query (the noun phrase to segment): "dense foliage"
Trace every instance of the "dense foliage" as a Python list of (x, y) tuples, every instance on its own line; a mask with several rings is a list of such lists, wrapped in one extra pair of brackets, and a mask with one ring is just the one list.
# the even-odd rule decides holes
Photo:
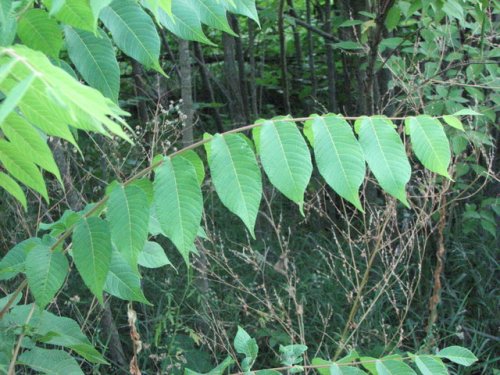
[(495, 369), (496, 330), (495, 250), (498, 209), (495, 168), (498, 101), (497, 1), (289, 1), (193, 0), (172, 1), (100, 0), (0, 1), (0, 172), (3, 258), (0, 262), (3, 296), (0, 300), (0, 369), (5, 372), (78, 373), (239, 373), (404, 374), (487, 373)]

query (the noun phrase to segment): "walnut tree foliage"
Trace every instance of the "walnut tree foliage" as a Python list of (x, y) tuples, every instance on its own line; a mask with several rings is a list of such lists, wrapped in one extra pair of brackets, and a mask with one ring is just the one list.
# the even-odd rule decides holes
[[(107, 364), (74, 321), (44, 310), (65, 283), (71, 260), (86, 286), (102, 304), (104, 292), (124, 300), (150, 304), (142, 292), (139, 267), (158, 268), (170, 264), (163, 251), (149, 236), (162, 235), (170, 239), (188, 264), (196, 237), (203, 235), (200, 225), (203, 212), (203, 184), (208, 179), (226, 208), (239, 218), (252, 237), (262, 195), (262, 174), (302, 212), (305, 194), (315, 164), (320, 174), (335, 193), (362, 213), (368, 202), (360, 200), (359, 190), (369, 170), (374, 175), (382, 190), (411, 208), (406, 188), (411, 176), (410, 152), (427, 169), (449, 179), (450, 146), (440, 118), (423, 115), (394, 120), (383, 116), (361, 116), (353, 122), (339, 114), (326, 114), (299, 120), (283, 116), (259, 121), (243, 129), (220, 134), (207, 135), (195, 145), (170, 155), (159, 156), (148, 169), (122, 183), (112, 183), (102, 199), (79, 212), (68, 211), (56, 222), (44, 228), (45, 236), (30, 238), (14, 246), (0, 262), (0, 280), (8, 280), (23, 273), (34, 300), (33, 304), (19, 304), (22, 288), (1, 299), (0, 370), (8, 369), (15, 341), (22, 333), (25, 343), (15, 362), (43, 373), (82, 374), (75, 357), (80, 357), (92, 363)], [(159, 61), (161, 42), (157, 27), (164, 28), (184, 39), (212, 43), (203, 32), (202, 25), (232, 33), (225, 14), (230, 12), (258, 20), (254, 1), (248, 0), (63, 0), (23, 1), (0, 0), (0, 186), (26, 207), (25, 189), (30, 189), (49, 201), (42, 172), (47, 171), (61, 182), (61, 176), (47, 142), (49, 137), (61, 138), (78, 148), (77, 131), (98, 133), (108, 137), (117, 136), (133, 143), (125, 118), (128, 114), (119, 108), (120, 72), (116, 55), (118, 50), (146, 67), (164, 74)], [(377, 374), (412, 374), (416, 372), (402, 360), (410, 362), (424, 374), (446, 374), (442, 358), (464, 365), (471, 365), (476, 358), (464, 348), (450, 347), (432, 355), (414, 355), (373, 359), (353, 354), (347, 359), (331, 362), (321, 359), (312, 360), (320, 374), (372, 373)], [(250, 374), (258, 354), (256, 343), (243, 329), (239, 329), (234, 344), (236, 351), (244, 356), (242, 369)], [(301, 371), (302, 355), (308, 347), (294, 345), (281, 348), (282, 364), (294, 372)], [(235, 362), (231, 357), (211, 373), (221, 374)], [(60, 58), (64, 46), (77, 72)], [(446, 124), (460, 124), (459, 118), (449, 114)], [(252, 128), (251, 139), (241, 132)], [(470, 110), (455, 115), (475, 115)], [(88, 85), (78, 82), (82, 78)]]

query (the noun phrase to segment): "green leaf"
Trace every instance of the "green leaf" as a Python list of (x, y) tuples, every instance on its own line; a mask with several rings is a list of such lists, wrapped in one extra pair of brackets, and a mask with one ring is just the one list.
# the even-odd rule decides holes
[(415, 356), (414, 359), (415, 363), (422, 374), (423, 375), (447, 375), (448, 371), (447, 370), (440, 358), (435, 357), (431, 356), (424, 355), (420, 356)]
[(312, 166), (311, 157), (306, 143), (294, 122), (284, 120), (279, 122), (275, 119), (272, 121), (267, 121), (260, 127), (254, 129), (254, 134), (259, 131), (259, 154), (263, 168), (272, 184), (288, 198), (299, 205), (301, 212), (303, 212), (304, 194), (311, 177), (312, 171)]
[(465, 348), (458, 346), (451, 346), (440, 350), (436, 355), (441, 358), (445, 358), (455, 363), (465, 366), (469, 366), (478, 361), (478, 358), (469, 350)]
[(171, 15), (161, 9), (158, 10), (158, 16), (160, 23), (170, 31), (182, 39), (196, 41), (215, 46), (204, 34), (199, 14), (196, 6), (189, 0), (172, 1), (172, 10)]
[(388, 193), (401, 201), (405, 206), (410, 207), (406, 197), (405, 187), (411, 176), (411, 168), (402, 142), (391, 121), (383, 117), (363, 117), (357, 121), (359, 129), (359, 141), (364, 152), (367, 163), (373, 173), (383, 189)]
[(25, 260), (28, 253), (36, 246), (42, 245), (41, 239), (35, 237), (34, 238), (30, 238), (19, 243), (10, 250), (7, 253), (0, 262), (0, 280), (8, 280), (13, 277), (20, 273), (25, 271)]
[(289, 345), (285, 346), (280, 345), (279, 350), (281, 357), (281, 362), (283, 365), (290, 366), (295, 365), (301, 363), (303, 359), (302, 356), (307, 350), (307, 346), (298, 344)]
[(49, 147), (38, 131), (27, 121), (16, 113), (12, 112), (7, 118), (2, 126), (2, 130), (13, 145), (20, 150), (26, 150), (31, 161), (54, 175), (63, 186), (59, 170)]
[(9, 77), (0, 83), (0, 90), (7, 93), (18, 82), (24, 79), (31, 74), (35, 74), (35, 79), (30, 88), (19, 103), (19, 108), (26, 119), (48, 134), (64, 138), (76, 145), (68, 124), (76, 128), (108, 135), (108, 131), (126, 140), (131, 141), (122, 127), (127, 127), (126, 123), (120, 116), (127, 115), (118, 106), (109, 99), (105, 98), (100, 92), (92, 88), (81, 84), (63, 70), (53, 65), (43, 53), (31, 50), (23, 45), (15, 45), (5, 50), (6, 56), (19, 61), (9, 73)]
[(177, 248), (188, 264), (189, 261), (189, 254), (192, 248), (201, 220), (203, 208), (203, 198), (197, 178), (196, 170), (190, 162), (183, 158), (174, 157), (173, 159), (165, 158), (163, 164), (157, 169), (154, 184), (154, 205), (157, 210), (157, 214), (162, 230)]
[(457, 117), (449, 115), (444, 115), (443, 118), (444, 121), (449, 125), (459, 130), (464, 131), (464, 128), (462, 122)]
[(245, 16), (253, 20), (260, 26), (260, 24), (257, 10), (255, 0), (219, 0), (231, 13), (233, 13)]
[(97, 20), (102, 10), (110, 4), (112, 0), (90, 0), (90, 3), (93, 14), (96, 21), (97, 23)]
[(139, 254), (138, 260), (138, 264), (146, 268), (158, 268), (167, 265), (171, 265), (171, 263), (167, 257), (163, 248), (156, 242), (148, 241), (145, 245), (143, 249)]
[(382, 359), (376, 361), (375, 364), (378, 375), (416, 375), (416, 372), (412, 368), (402, 361), (398, 360), (386, 360)]
[(27, 209), (27, 202), (26, 197), (22, 189), (17, 182), (8, 175), (0, 171), (0, 186), (4, 189), (15, 198), (16, 198), (26, 211)]
[(234, 36), (238, 36), (233, 31), (229, 25), (227, 20), (226, 9), (223, 5), (216, 1), (212, 0), (199, 0), (196, 5), (201, 22), (207, 25), (223, 31)]
[(96, 19), (92, 10), (89, 0), (65, 0), (62, 5), (56, 0), (43, 0), (44, 2), (50, 10), (50, 14), (63, 23), (79, 29), (94, 32), (96, 24)]
[(0, 0), (0, 46), (7, 46), (13, 43), (15, 38), (16, 34), (17, 25), (15, 12), (13, 10), (13, 2), (10, 0)]
[(160, 39), (153, 22), (149, 15), (133, 0), (114, 0), (110, 5), (102, 10), (100, 17), (107, 29), (109, 29), (116, 44), (124, 53), (138, 61), (145, 66), (156, 70), (162, 73), (163, 72), (159, 64), (160, 44)]
[(76, 29), (67, 26), (64, 28), (69, 57), (87, 83), (91, 86), (97, 89), (105, 96), (117, 103), (120, 89), (120, 71), (112, 43), (106, 34), (100, 29), (98, 30), (99, 38), (90, 32)]
[(31, 85), (35, 79), (35, 75), (32, 73), (25, 78), (14, 86), (8, 93), (3, 101), (0, 105), (0, 126), (4, 122), (5, 118), (12, 112), (30, 88)]
[(318, 358), (314, 358), (312, 362), (313, 365), (332, 365), (329, 367), (321, 367), (316, 369), (320, 375), (361, 375), (366, 373), (361, 370), (352, 366), (340, 365), (340, 361), (336, 363)]
[(459, 110), (458, 112), (453, 113), (453, 116), (467, 116), (465, 115), (474, 116), (480, 116), (484, 115), (468, 108), (464, 108), (466, 109)]
[(454, 0), (447, 0), (444, 4), (442, 9), (449, 17), (458, 19), (460, 21), (464, 22), (464, 10), (462, 6), (458, 1)]
[[(307, 121), (304, 129), (306, 136), (310, 137), (310, 143), (313, 144), (316, 163), (320, 173), (332, 189), (342, 197), (350, 202), (363, 213), (364, 213), (358, 192), (366, 174), (365, 159), (362, 148), (352, 132), (352, 128), (342, 117), (334, 115), (326, 115), (328, 116), (317, 117), (312, 120)], [(310, 128), (311, 132), (305, 130)]]
[(15, 178), (27, 186), (38, 192), (48, 201), (48, 195), (42, 175), (39, 170), (31, 160), (31, 155), (28, 155), (13, 144), (4, 140), (0, 140), (0, 161), (8, 172)]
[(418, 116), (416, 117), (410, 117), (405, 120), (405, 126), (409, 127), (412, 144), (415, 154), (422, 164), (428, 169), (449, 178), (448, 169), (451, 159), (451, 154), (448, 140), (441, 124), (437, 119), (427, 116)]
[(60, 251), (52, 251), (50, 247), (46, 245), (37, 245), (28, 254), (25, 261), (26, 273), (28, 284), (35, 298), (37, 305), (43, 308), (50, 303), (57, 292), (62, 286), (68, 271), (69, 266), (65, 255)]
[(385, 25), (388, 31), (390, 32), (394, 30), (398, 25), (401, 17), (401, 11), (398, 5), (393, 5), (389, 10), (387, 14), (387, 16), (385, 20)]
[[(48, 344), (62, 346), (73, 350), (87, 360), (94, 363), (108, 364), (102, 356), (91, 344), (87, 338), (82, 332), (77, 322), (69, 318), (57, 316), (47, 311), (41, 311), (37, 309), (34, 314), (40, 314), (40, 318), (30, 321), (30, 326), (37, 337), (37, 341)], [(30, 305), (26, 305), (26, 310), (29, 310)], [(31, 325), (34, 321), (35, 325)], [(22, 323), (24, 324), (25, 320)]]
[(221, 364), (207, 373), (203, 374), (186, 368), (184, 372), (184, 375), (223, 375), (226, 369), (228, 368), (236, 362), (229, 356), (225, 358), (225, 359)]
[(147, 197), (145, 193), (141, 188), (131, 185), (125, 187), (121, 185), (115, 188), (110, 194), (107, 204), (108, 209), (107, 218), (110, 228), (112, 241), (125, 260), (130, 264), (132, 268), (136, 268), (137, 264), (138, 254), (142, 251), (147, 240), (150, 211), (150, 205)]
[(112, 251), (111, 240), (111, 236), (107, 222), (97, 217), (92, 217), (88, 218), (82, 218), (76, 225), (73, 234), (73, 256), (75, 264), (84, 282), (101, 303), (103, 303), (103, 298), (102, 293), (111, 262), (111, 255)]
[(342, 41), (340, 42), (331, 44), (336, 48), (347, 50), (358, 50), (363, 49), (363, 46), (359, 43), (351, 41)]
[(151, 305), (144, 295), (141, 288), (140, 274), (128, 264), (121, 254), (116, 250), (112, 252), (111, 264), (107, 276), (104, 288), (105, 291), (110, 294), (121, 299), (129, 301), (135, 301)]
[(234, 347), (237, 352), (245, 355), (245, 359), (241, 362), (242, 370), (245, 371), (249, 371), (255, 362), (258, 354), (258, 348), (256, 340), (249, 335), (243, 328), (238, 326), (238, 330), (236, 336), (234, 340)]
[(40, 51), (54, 58), (58, 58), (61, 49), (63, 44), (63, 40), (61, 31), (57, 22), (54, 18), (49, 17), (49, 15), (45, 10), (39, 9), (29, 9), (20, 19), (18, 25), (18, 35), (22, 42), (29, 47)]
[(36, 348), (23, 352), (19, 357), (19, 363), (28, 366), (37, 371), (50, 375), (84, 375), (75, 359), (67, 353), (61, 350), (52, 350), (35, 347)]
[(195, 151), (191, 150), (188, 150), (175, 157), (180, 157), (185, 159), (191, 163), (195, 169), (197, 176), (200, 187), (203, 183), (205, 178), (205, 168), (203, 163), (201, 159)]
[(254, 227), (260, 203), (262, 192), (261, 174), (253, 151), (243, 136), (233, 134), (223, 135), (218, 134), (214, 136), (212, 141), (206, 144), (209, 165), (213, 182), (217, 193), (223, 204), (232, 212), (241, 218), (253, 237), (254, 237)]

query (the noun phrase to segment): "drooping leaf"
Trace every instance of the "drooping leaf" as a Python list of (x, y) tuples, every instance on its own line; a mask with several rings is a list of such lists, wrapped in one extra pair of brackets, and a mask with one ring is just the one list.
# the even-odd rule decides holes
[(83, 375), (83, 373), (75, 359), (71, 355), (64, 351), (60, 350), (46, 349), (36, 347), (32, 349), (24, 352), (19, 357), (19, 363), (30, 367), (35, 370), (48, 375), (66, 375), (70, 374), (75, 375)]
[(229, 356), (215, 368), (208, 372), (204, 374), (199, 372), (188, 369), (185, 369), (184, 374), (185, 375), (223, 375), (228, 368), (236, 362)]
[(236, 35), (231, 28), (227, 20), (226, 9), (222, 4), (216, 1), (210, 0), (199, 0), (196, 5), (197, 5), (200, 17), (201, 22), (207, 25), (223, 31), (229, 34), (236, 36)]
[(299, 344), (293, 344), (285, 346), (280, 345), (279, 349), (281, 356), (281, 362), (283, 365), (290, 366), (298, 364), (302, 362), (303, 358), (302, 359), (303, 354), (308, 350), (307, 346)]
[(27, 202), (26, 197), (22, 189), (17, 182), (8, 175), (0, 171), (0, 186), (4, 189), (15, 198), (19, 201), (25, 210), (27, 209)]
[(157, 169), (154, 184), (154, 205), (157, 211), (157, 215), (162, 230), (177, 248), (188, 264), (189, 259), (189, 252), (191, 251), (201, 220), (203, 208), (203, 201), (201, 191), (198, 183), (196, 170), (190, 162), (183, 158), (177, 157), (171, 158), (165, 158), (163, 164)]
[(231, 13), (233, 13), (245, 16), (255, 21), (259, 26), (260, 24), (258, 14), (256, 6), (255, 0), (219, 0)]
[(424, 355), (415, 356), (414, 361), (420, 371), (423, 375), (447, 375), (448, 372), (441, 359), (436, 357)]
[(107, 35), (100, 28), (98, 31), (99, 37), (90, 32), (76, 29), (66, 26), (64, 29), (69, 56), (72, 61), (82, 76), (88, 84), (97, 89), (105, 96), (111, 99), (115, 102), (118, 102), (119, 91), (120, 87), (120, 70), (112, 44)]
[(272, 184), (288, 198), (298, 204), (303, 212), (304, 194), (312, 173), (312, 166), (311, 157), (306, 143), (299, 131), (294, 123), (283, 118), (283, 122), (276, 119), (272, 121), (266, 121), (259, 127), (254, 128), (254, 135), (258, 132), (259, 143), (258, 150), (263, 168)]
[(158, 268), (167, 265), (171, 265), (171, 263), (167, 257), (163, 248), (156, 242), (148, 241), (145, 245), (143, 249), (139, 254), (138, 260), (138, 264), (143, 267), (150, 268)]
[(206, 36), (203, 31), (201, 22), (198, 10), (191, 1), (172, 1), (172, 11), (170, 15), (162, 9), (158, 9), (158, 16), (160, 23), (170, 31), (182, 39), (196, 41), (210, 45), (214, 45)]
[(150, 213), (150, 206), (147, 196), (141, 188), (131, 185), (127, 186), (119, 185), (110, 193), (107, 205), (108, 209), (107, 216), (110, 228), (112, 241), (125, 260), (130, 264), (132, 268), (136, 268), (137, 264), (138, 254), (142, 251), (147, 239)]
[(405, 187), (411, 176), (411, 168), (405, 150), (404, 146), (398, 134), (394, 129), (392, 122), (385, 117), (363, 117), (357, 121), (359, 130), (359, 141), (363, 149), (366, 160), (372, 172), (381, 186), (386, 192), (400, 200), (405, 206), (410, 207), (406, 197)]
[[(56, 0), (43, 0), (49, 9), (51, 14), (58, 20), (65, 24), (79, 29), (93, 32), (95, 30), (96, 22), (89, 0), (65, 0), (63, 4), (62, 4)], [(57, 5), (57, 9), (53, 9), (55, 5)]]
[(63, 40), (61, 31), (57, 22), (54, 18), (49, 17), (49, 15), (45, 10), (39, 9), (31, 9), (24, 13), (18, 22), (18, 35), (22, 42), (29, 47), (40, 51), (54, 58), (58, 58), (61, 49), (63, 44)]
[(242, 369), (244, 371), (250, 371), (257, 357), (258, 353), (258, 348), (256, 340), (249, 335), (243, 328), (238, 326), (238, 330), (234, 340), (234, 347), (237, 352), (241, 354), (245, 355), (245, 357), (241, 363)]
[(357, 208), (363, 212), (358, 192), (366, 174), (365, 158), (361, 147), (354, 135), (351, 127), (342, 117), (334, 115), (328, 115), (319, 117), (307, 121), (304, 129), (305, 133), (314, 149), (315, 158), (319, 171), (323, 177), (336, 193), (353, 204)]
[(377, 371), (379, 375), (416, 375), (416, 372), (412, 368), (402, 361), (398, 360), (388, 360), (380, 359), (375, 362), (375, 366)]
[(37, 305), (43, 308), (51, 301), (63, 284), (68, 271), (69, 266), (66, 256), (60, 251), (52, 251), (50, 247), (46, 245), (36, 245), (27, 255), (25, 265), (28, 284), (35, 298)]
[(17, 148), (20, 150), (25, 150), (31, 159), (31, 161), (54, 175), (62, 185), (62, 181), (59, 170), (56, 164), (51, 151), (46, 142), (35, 128), (22, 117), (13, 111), (7, 118), (1, 128), (4, 133), (10, 141)]
[(46, 133), (66, 139), (76, 145), (68, 124), (81, 130), (97, 132), (108, 135), (108, 131), (126, 140), (130, 140), (122, 128), (127, 126), (125, 122), (120, 116), (127, 115), (118, 106), (109, 99), (105, 98), (99, 91), (80, 83), (63, 70), (53, 65), (44, 54), (30, 49), (22, 45), (15, 45), (4, 51), (4, 56), (0, 57), (0, 64), (13, 58), (19, 62), (10, 70), (7, 78), (0, 82), (0, 90), (8, 93), (16, 84), (34, 73), (35, 78), (30, 88), (19, 102), (18, 106), (25, 118)]
[(36, 246), (42, 246), (41, 239), (34, 237), (35, 238), (30, 238), (19, 243), (10, 250), (7, 253), (0, 262), (0, 280), (8, 280), (13, 277), (20, 273), (25, 271), (25, 263), (26, 257), (31, 250)]
[(156, 70), (162, 72), (159, 62), (160, 46), (160, 39), (153, 22), (150, 16), (133, 0), (114, 0), (108, 7), (104, 8), (101, 12), (100, 18), (111, 33), (116, 44), (124, 53), (138, 61), (145, 66)]
[(118, 251), (113, 251), (109, 272), (107, 276), (104, 288), (105, 291), (110, 294), (121, 299), (129, 301), (135, 301), (151, 305), (144, 295), (141, 288), (140, 275), (137, 270), (132, 268)]
[(175, 157), (180, 157), (185, 159), (187, 160), (192, 164), (196, 171), (199, 184), (202, 185), (205, 178), (205, 168), (203, 163), (201, 159), (195, 151), (191, 150), (188, 150), (177, 156)]
[(450, 115), (447, 115), (443, 116), (443, 119), (446, 123), (454, 128), (459, 129), (457, 130), (465, 131), (465, 130), (462, 123), (458, 117)]
[(463, 366), (469, 366), (478, 361), (478, 358), (469, 350), (465, 348), (458, 346), (451, 346), (440, 350), (436, 355), (441, 358), (445, 358), (453, 362)]
[(13, 144), (4, 140), (0, 140), (0, 162), (7, 171), (15, 178), (21, 182), (39, 193), (48, 201), (48, 195), (44, 181), (40, 171), (31, 160), (31, 156), (27, 155)]
[[(95, 349), (87, 338), (82, 332), (77, 322), (69, 318), (55, 315), (47, 311), (37, 309), (34, 314), (39, 314), (39, 318), (29, 322), (31, 330), (37, 337), (37, 341), (53, 345), (62, 346), (73, 350), (90, 362), (97, 363), (107, 364), (101, 354)], [(26, 305), (26, 314), (30, 308), (30, 305)], [(23, 325), (26, 320), (22, 320)]]
[(110, 229), (107, 222), (97, 217), (90, 217), (88, 218), (82, 218), (76, 225), (73, 234), (73, 256), (75, 264), (84, 282), (101, 303), (103, 303), (103, 298), (102, 294), (107, 275), (110, 267), (112, 250)]
[(23, 98), (28, 91), (36, 76), (32, 73), (18, 83), (17, 82), (8, 93), (5, 98), (0, 105), (0, 126), (9, 114), (15, 109), (18, 104)]
[(0, 46), (6, 46), (11, 45), (14, 41), (16, 34), (17, 24), (15, 12), (13, 10), (13, 2), (9, 0), (0, 0)]
[(332, 365), (329, 367), (323, 367), (317, 368), (317, 372), (321, 375), (361, 375), (366, 373), (361, 370), (353, 366), (348, 366), (340, 364), (340, 361), (335, 363), (335, 362), (328, 361), (320, 358), (315, 358), (311, 361), (313, 365)]
[(240, 217), (250, 232), (254, 237), (254, 227), (259, 207), (262, 194), (262, 184), (260, 171), (253, 151), (243, 136), (234, 134), (222, 135), (216, 134), (212, 141), (206, 144), (209, 165), (213, 182), (217, 193), (223, 204), (232, 212)]
[(416, 117), (410, 117), (406, 119), (405, 124), (409, 127), (412, 144), (415, 154), (423, 165), (428, 169), (449, 178), (448, 169), (451, 159), (451, 154), (448, 140), (441, 124), (438, 120), (429, 116), (418, 116)]
[(101, 10), (108, 6), (111, 2), (113, 0), (90, 0), (90, 3), (93, 14), (97, 22), (97, 20), (100, 14)]

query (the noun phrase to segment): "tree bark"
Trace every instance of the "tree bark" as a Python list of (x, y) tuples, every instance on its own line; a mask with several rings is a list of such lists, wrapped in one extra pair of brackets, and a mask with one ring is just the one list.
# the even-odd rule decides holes
[[(337, 112), (337, 106), (336, 87), (335, 82), (336, 78), (334, 55), (333, 47), (330, 42), (325, 41), (325, 47), (327, 68), (328, 86), (328, 110), (335, 113)], [(330, 33), (332, 29), (331, 18), (332, 18), (331, 11), (331, 5), (330, 0), (326, 0), (324, 9), (325, 13), (324, 31), (327, 33)]]
[(245, 63), (243, 50), (240, 31), (239, 27), (239, 23), (235, 15), (231, 14), (230, 19), (231, 25), (234, 31), (238, 36), (238, 38), (234, 38), (235, 42), (235, 46), (236, 58), (238, 66), (238, 72), (239, 82), (241, 93), (242, 107), (245, 118), (245, 123), (250, 123), (248, 91), (246, 83), (245, 70)]
[(255, 25), (253, 20), (248, 19), (248, 24), (249, 42), (248, 49), (250, 69), (250, 91), (252, 114), (254, 118), (258, 117), (257, 93), (256, 82), (256, 73), (255, 50)]
[[(309, 69), (311, 84), (311, 95), (314, 100), (317, 95), (317, 80), (315, 71), (314, 50), (313, 33), (311, 29), (307, 29), (307, 38), (308, 60)], [(306, 0), (306, 20), (308, 24), (311, 24), (311, 0)]]
[[(292, 24), (292, 28), (294, 41), (295, 53), (295, 58), (297, 66), (297, 72), (296, 76), (301, 80), (303, 72), (302, 65), (302, 49), (300, 35), (298, 29), (296, 25)], [(294, 8), (293, 0), (287, 0), (290, 15), (294, 17), (294, 18), (298, 18), (297, 14)]]
[(283, 97), (284, 110), (286, 114), (291, 114), (291, 108), (289, 98), (289, 90), (287, 72), (286, 48), (286, 44), (284, 26), (284, 12), (285, 0), (280, 0), (279, 4), (278, 17), (278, 31), (279, 35), (280, 55), (281, 79), (282, 83)]
[(182, 132), (182, 141), (184, 146), (190, 146), (193, 142), (193, 130), (194, 122), (193, 124), (194, 113), (193, 106), (192, 83), (191, 60), (189, 42), (179, 38), (179, 58), (180, 72), (182, 105), (181, 105), (183, 117), (182, 118), (183, 127)]
[[(200, 73), (202, 80), (203, 84), (208, 92), (210, 102), (215, 103), (216, 101), (213, 88), (209, 78), (208, 70), (205, 64), (204, 59), (203, 51), (199, 43), (194, 42), (194, 52), (200, 69)], [(222, 121), (218, 108), (213, 108), (214, 119), (217, 131), (220, 133), (224, 132), (223, 122)]]
[(235, 42), (234, 37), (224, 32), (222, 36), (224, 53), (224, 73), (227, 87), (229, 94), (228, 101), (229, 113), (234, 127), (238, 127), (246, 124), (242, 107), (243, 108), (238, 71), (235, 61), (236, 61)]
[(134, 82), (134, 86), (135, 96), (138, 97), (137, 106), (137, 110), (138, 118), (142, 125), (146, 124), (148, 120), (148, 113), (146, 104), (145, 100), (140, 98), (145, 96), (147, 92), (146, 87), (143, 80), (144, 74), (144, 70), (141, 64), (136, 61), (132, 59), (132, 69)]

